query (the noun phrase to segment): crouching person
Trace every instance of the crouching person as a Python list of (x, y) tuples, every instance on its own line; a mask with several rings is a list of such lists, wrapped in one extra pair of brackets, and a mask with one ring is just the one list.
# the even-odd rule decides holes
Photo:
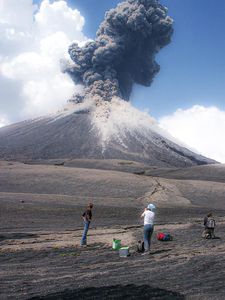
[(204, 219), (204, 226), (205, 228), (203, 233), (203, 237), (207, 239), (214, 238), (215, 238), (214, 230), (215, 228), (216, 223), (212, 213), (209, 213)]
[(151, 239), (154, 229), (155, 207), (153, 204), (149, 204), (141, 216), (143, 218), (144, 216), (144, 254), (146, 254), (150, 253)]

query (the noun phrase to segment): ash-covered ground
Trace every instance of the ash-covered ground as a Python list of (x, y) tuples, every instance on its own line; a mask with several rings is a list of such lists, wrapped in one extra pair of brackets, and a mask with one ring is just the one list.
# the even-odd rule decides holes
[[(0, 163), (0, 275), (0, 299), (184, 299), (224, 299), (225, 262), (224, 258), (225, 250), (224, 234), (225, 224), (225, 205), (224, 200), (225, 182), (225, 167), (221, 165), (200, 166), (182, 169), (161, 169), (130, 161), (106, 160), (52, 160), (26, 164), (4, 161)], [(152, 241), (151, 255), (145, 257), (135, 252), (135, 247), (138, 239), (142, 238), (142, 221), (139, 215), (149, 201), (157, 205), (157, 216), (155, 230)], [(88, 248), (79, 248), (82, 231), (81, 215), (88, 201), (94, 201), (93, 220), (88, 239), (89, 244)], [(221, 239), (205, 240), (201, 238), (203, 218), (209, 211), (213, 212), (217, 221), (216, 234)], [(123, 245), (130, 246), (131, 257), (121, 258), (111, 248), (113, 238), (121, 239)], [(174, 236), (174, 241), (164, 243), (157, 241), (156, 233), (163, 230), (169, 232)]]

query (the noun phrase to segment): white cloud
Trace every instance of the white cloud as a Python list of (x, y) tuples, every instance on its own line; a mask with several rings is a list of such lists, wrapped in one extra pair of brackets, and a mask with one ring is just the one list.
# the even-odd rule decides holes
[(196, 105), (191, 108), (185, 110), (179, 109), (171, 115), (162, 117), (159, 121), (161, 127), (165, 129), (173, 136), (190, 147), (195, 149), (203, 155), (214, 159), (220, 162), (225, 163), (225, 141), (224, 137), (225, 127), (225, 111), (220, 110), (216, 107), (207, 107)]
[(13, 28), (17, 31), (19, 29), (23, 31), (27, 29), (29, 27), (27, 26), (32, 26), (33, 20), (33, 14), (37, 6), (32, 4), (33, 0), (22, 0), (18, 1), (12, 0), (0, 0), (0, 22), (9, 26), (8, 28)]
[(48, 0), (43, 0), (39, 12), (35, 16), (35, 21), (39, 31), (43, 35), (50, 34), (62, 31), (62, 29), (67, 29), (66, 33), (70, 39), (74, 39), (74, 32), (76, 32), (76, 39), (81, 40), (83, 39), (82, 29), (85, 21), (78, 10), (73, 10), (69, 7), (65, 1), (57, 1), (50, 4)]
[[(70, 43), (75, 41), (81, 44), (88, 39), (83, 35), (82, 30), (84, 23), (84, 19), (78, 11), (70, 8), (65, 1), (56, 1), (52, 3), (48, 0), (43, 0), (40, 5), (40, 9), (32, 4), (32, 0), (0, 0), (0, 36), (1, 40), (0, 51), (0, 82), (0, 113), (8, 116), (8, 119), (12, 122), (25, 118), (36, 116), (49, 113), (63, 105), (71, 96), (75, 90), (75, 86), (69, 76), (60, 72), (60, 59), (68, 57), (67, 50)], [(18, 109), (12, 115), (11, 110), (13, 102)], [(9, 103), (8, 107), (6, 101)]]
[(9, 123), (8, 119), (4, 116), (0, 116), (0, 128), (9, 124)]

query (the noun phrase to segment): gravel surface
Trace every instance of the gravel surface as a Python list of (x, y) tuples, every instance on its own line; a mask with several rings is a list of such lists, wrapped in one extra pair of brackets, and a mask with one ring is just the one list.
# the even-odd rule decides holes
[[(225, 262), (224, 258), (225, 250), (225, 205), (223, 197), (225, 185), (221, 182), (156, 178), (152, 176), (142, 176), (116, 170), (104, 170), (48, 165), (29, 165), (18, 163), (0, 162), (0, 299), (202, 299), (225, 299)], [(142, 222), (140, 214), (148, 201), (153, 201), (158, 206), (155, 230), (152, 241), (151, 254), (143, 256), (135, 252), (137, 240), (142, 238)], [(81, 248), (79, 244), (82, 233), (81, 214), (89, 200), (94, 201), (93, 220), (89, 234), (87, 248)], [(217, 222), (216, 235), (221, 238), (210, 240), (201, 239), (203, 217), (212, 210)], [(111, 247), (113, 238), (121, 238), (123, 245), (130, 245), (130, 258), (121, 258)], [(174, 238), (171, 242), (158, 242), (155, 234), (160, 231), (170, 232)]]

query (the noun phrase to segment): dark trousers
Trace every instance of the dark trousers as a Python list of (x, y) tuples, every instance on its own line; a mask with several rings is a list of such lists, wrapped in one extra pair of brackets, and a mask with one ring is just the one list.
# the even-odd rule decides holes
[(214, 229), (215, 228), (205, 228), (204, 232), (203, 233), (203, 237), (207, 239), (210, 238), (215, 238)]

